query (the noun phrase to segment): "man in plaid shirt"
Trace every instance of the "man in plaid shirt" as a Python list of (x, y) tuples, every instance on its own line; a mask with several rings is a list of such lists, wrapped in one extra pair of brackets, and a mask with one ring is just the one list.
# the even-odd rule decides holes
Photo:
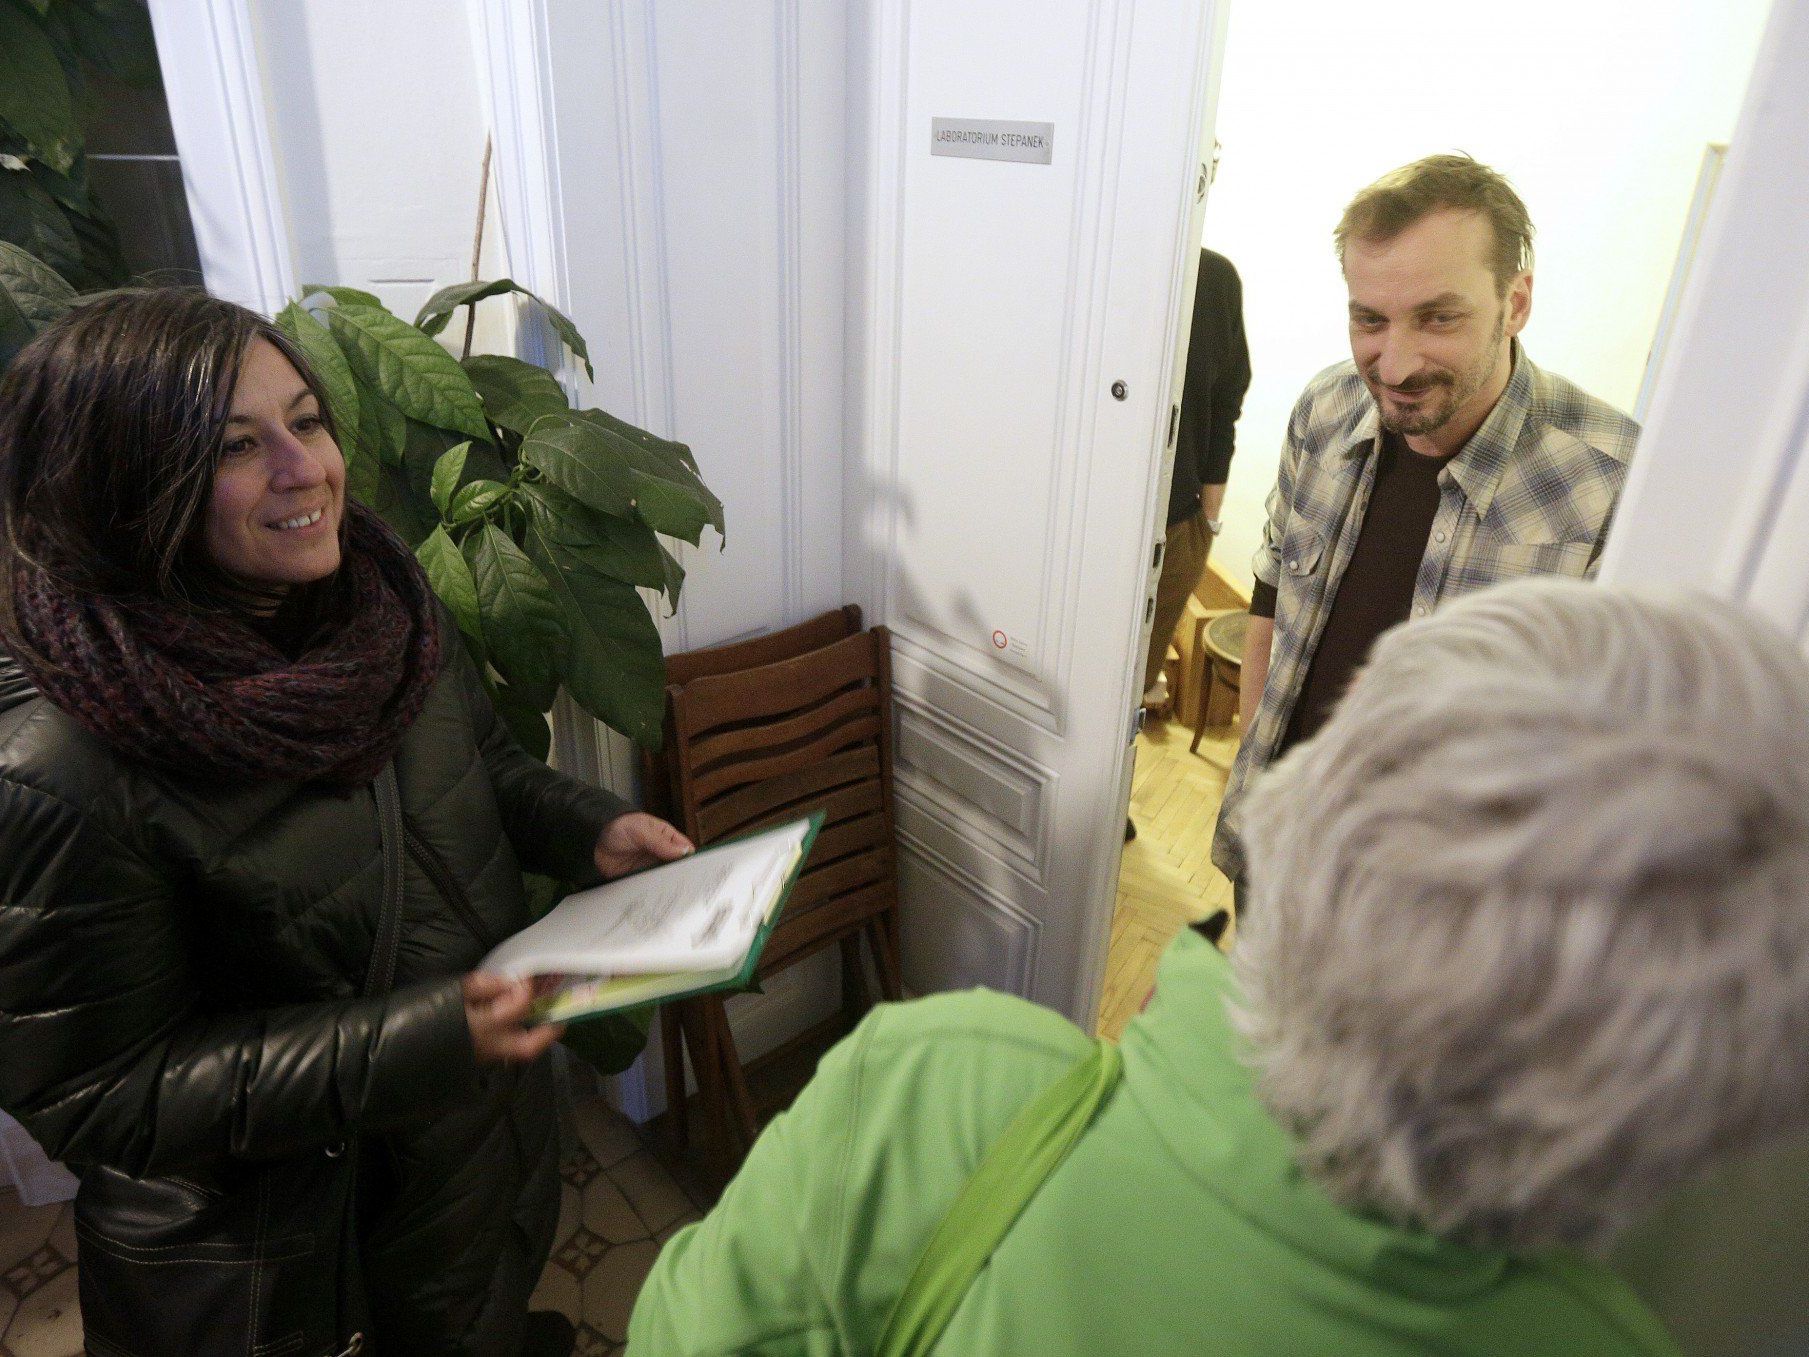
[(1314, 377), (1293, 410), (1254, 568), (1256, 579), (1241, 685), (1242, 743), (1228, 783), (1212, 855), (1247, 903), (1238, 830), (1242, 793), (1252, 775), (1318, 729), (1378, 635), (1392, 625), (1429, 615), (1439, 601), (1533, 573), (1593, 576), (1639, 430), (1630, 418), (1528, 360), (1516, 339), (1531, 314), (1532, 227), (1524, 205), (1504, 178), (1465, 155), (1432, 156), (1391, 173), (1356, 195), (1334, 233), (1348, 289), (1352, 357)]

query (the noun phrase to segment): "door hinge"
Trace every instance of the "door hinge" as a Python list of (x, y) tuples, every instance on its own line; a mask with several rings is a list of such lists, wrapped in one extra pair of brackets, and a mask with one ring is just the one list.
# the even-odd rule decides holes
[(1145, 727), (1147, 716), (1146, 709), (1139, 705), (1132, 710), (1127, 737), (1127, 744), (1134, 743), (1137, 737)]
[(1171, 417), (1167, 437), (1167, 446), (1174, 447), (1178, 429), (1179, 406), (1176, 404), (1171, 406)]

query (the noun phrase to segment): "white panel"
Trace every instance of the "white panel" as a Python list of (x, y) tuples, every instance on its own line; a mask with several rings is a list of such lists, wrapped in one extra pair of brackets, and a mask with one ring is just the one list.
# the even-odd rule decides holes
[(983, 986), (1020, 995), (1032, 992), (1040, 924), (1007, 896), (982, 885), (927, 848), (901, 834), (900, 884), (914, 903), (904, 916), (901, 939), (905, 986), (914, 992)]
[(1047, 866), (1048, 824), (1057, 778), (1052, 770), (1038, 767), (980, 731), (943, 712), (916, 706), (901, 697), (896, 704), (895, 777), (900, 795), (945, 824), (1002, 852), (1031, 882), (1040, 882)]

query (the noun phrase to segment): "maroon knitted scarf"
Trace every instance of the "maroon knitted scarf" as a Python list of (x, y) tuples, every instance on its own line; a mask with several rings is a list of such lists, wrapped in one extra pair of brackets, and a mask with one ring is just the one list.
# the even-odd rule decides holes
[(339, 572), (324, 586), (323, 617), (292, 659), (245, 614), (158, 600), (124, 600), (75, 594), (38, 571), (21, 569), (15, 580), (15, 610), (21, 635), (49, 664), (30, 656), (17, 657), (42, 694), (125, 757), (181, 774), (222, 781), (298, 780), (354, 787), (372, 781), (417, 715), (438, 672), (441, 640), (436, 604), (423, 572), (404, 544), (371, 512), (348, 502), (348, 547)]

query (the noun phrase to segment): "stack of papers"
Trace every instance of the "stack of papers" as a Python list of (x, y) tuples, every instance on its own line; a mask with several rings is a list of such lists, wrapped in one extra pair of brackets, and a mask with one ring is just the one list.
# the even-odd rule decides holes
[(748, 987), (773, 924), (800, 871), (823, 819), (820, 814), (703, 849), (689, 856), (569, 896), (540, 920), (504, 942), (479, 964), (481, 969), (514, 976), (557, 976), (560, 983), (536, 1002), (535, 1017), (542, 1022), (567, 1022), (653, 1001)]

